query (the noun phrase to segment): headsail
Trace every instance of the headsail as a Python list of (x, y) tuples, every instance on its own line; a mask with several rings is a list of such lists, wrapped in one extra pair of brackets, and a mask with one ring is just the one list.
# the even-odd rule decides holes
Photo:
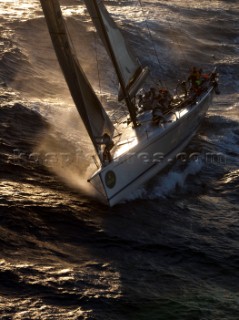
[[(104, 45), (109, 54), (108, 41), (110, 40), (111, 48), (114, 52), (115, 57), (123, 79), (124, 87), (127, 91), (130, 97), (133, 97), (148, 74), (148, 67), (143, 68), (136, 59), (130, 50), (121, 32), (116, 24), (109, 14), (102, 0), (84, 0), (85, 4)], [(119, 92), (119, 100), (125, 98), (121, 89)], [(102, 20), (105, 26), (102, 26), (101, 22)], [(108, 40), (107, 41), (105, 31), (107, 34)], [(99, 12), (101, 16), (101, 20), (99, 17)]]
[(98, 151), (97, 139), (107, 133), (112, 137), (114, 129), (113, 125), (93, 90), (78, 62), (76, 55), (75, 55), (73, 46), (68, 35), (67, 29), (61, 10), (60, 5), (58, 0), (40, 0), (54, 47), (59, 62), (73, 99), (90, 137), (97, 151)]

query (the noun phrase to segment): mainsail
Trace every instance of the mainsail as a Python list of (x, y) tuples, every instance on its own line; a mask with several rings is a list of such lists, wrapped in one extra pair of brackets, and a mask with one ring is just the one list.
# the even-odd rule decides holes
[[(126, 89), (130, 97), (133, 97), (139, 88), (141, 84), (145, 79), (149, 72), (148, 67), (143, 68), (139, 63), (135, 57), (130, 50), (121, 32), (116, 24), (109, 14), (102, 0), (84, 0), (86, 6), (94, 24), (101, 39), (110, 57), (112, 58), (109, 48), (108, 41), (110, 42), (111, 50), (113, 50), (115, 59), (121, 74), (123, 81), (124, 88)], [(121, 89), (119, 92), (119, 100), (125, 99), (123, 90)]]
[(54, 47), (60, 65), (69, 88), (71, 94), (80, 115), (97, 152), (99, 148), (98, 147), (97, 140), (106, 133), (111, 137), (112, 137), (114, 130), (113, 125), (92, 88), (80, 66), (73, 48), (61, 10), (60, 5), (58, 0), (40, 0)]

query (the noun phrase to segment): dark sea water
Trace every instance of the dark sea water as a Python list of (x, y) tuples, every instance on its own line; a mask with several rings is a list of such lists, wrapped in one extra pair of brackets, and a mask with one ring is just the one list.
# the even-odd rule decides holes
[[(107, 207), (99, 201), (85, 181), (87, 176), (94, 168), (92, 148), (71, 100), (54, 54), (39, 2), (35, 0), (0, 0), (0, 251), (0, 320), (26, 320), (30, 319), (145, 320), (239, 320), (239, 96), (239, 1), (175, 1), (106, 1), (109, 10), (142, 61), (151, 65), (153, 81), (160, 81), (173, 89), (178, 79), (184, 79), (192, 65), (209, 69), (216, 65), (220, 74), (220, 95), (216, 97), (198, 133), (187, 148), (183, 159), (179, 159), (170, 168), (130, 195), (128, 200), (112, 208)], [(117, 89), (117, 81), (107, 57), (95, 33), (82, 1), (65, 0), (61, 2), (81, 62), (92, 84), (110, 113), (114, 112)]]

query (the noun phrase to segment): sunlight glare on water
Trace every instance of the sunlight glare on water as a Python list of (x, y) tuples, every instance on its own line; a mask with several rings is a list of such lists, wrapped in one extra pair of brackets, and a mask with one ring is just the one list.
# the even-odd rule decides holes
[(10, 20), (16, 20), (21, 19), (21, 21), (27, 20), (35, 15), (34, 11), (39, 5), (38, 1), (34, 0), (0, 0), (0, 16), (5, 15), (6, 15), (10, 16)]
[[(188, 155), (199, 154), (198, 160), (180, 161), (131, 194), (129, 201), (109, 209), (96, 198), (86, 195), (87, 177), (96, 168), (92, 158), (92, 146), (80, 123), (55, 56), (39, 0), (0, 0), (0, 233), (0, 320), (55, 319), (80, 320), (127, 320), (131, 319), (154, 320), (190, 320), (237, 320), (239, 307), (238, 282), (238, 196), (239, 182), (238, 159), (239, 151), (238, 106), (238, 1), (203, 0), (199, 2), (186, 0), (104, 1), (113, 17), (122, 28), (127, 39), (143, 63), (149, 65), (157, 80), (168, 80), (174, 89), (178, 80), (185, 79), (192, 64), (206, 69), (217, 65), (220, 76), (220, 95), (216, 97), (199, 131), (185, 151)], [(60, 0), (79, 59), (102, 100), (111, 116), (117, 106), (118, 83), (102, 43), (96, 41), (97, 35), (82, 0)], [(120, 104), (119, 115), (125, 114)]]

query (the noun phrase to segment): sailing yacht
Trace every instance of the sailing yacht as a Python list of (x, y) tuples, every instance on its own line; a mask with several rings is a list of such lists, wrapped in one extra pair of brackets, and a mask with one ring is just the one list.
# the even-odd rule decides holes
[(140, 94), (149, 73), (149, 68), (140, 64), (137, 58), (133, 55), (120, 30), (108, 12), (102, 0), (84, 0), (87, 9), (110, 58), (119, 81), (119, 88), (118, 101), (124, 100), (129, 114), (119, 123), (113, 123), (99, 100), (80, 65), (77, 59), (58, 0), (40, 0), (55, 51), (63, 73), (76, 107), (82, 119), (97, 154), (99, 164), (95, 172), (88, 180), (101, 194), (109, 206), (113, 206), (126, 198), (133, 191), (153, 177), (168, 165), (186, 146), (197, 131), (211, 103), (216, 85), (216, 69), (211, 72), (197, 91), (187, 87), (186, 83), (182, 83), (180, 92), (169, 99), (166, 112), (161, 99)]

